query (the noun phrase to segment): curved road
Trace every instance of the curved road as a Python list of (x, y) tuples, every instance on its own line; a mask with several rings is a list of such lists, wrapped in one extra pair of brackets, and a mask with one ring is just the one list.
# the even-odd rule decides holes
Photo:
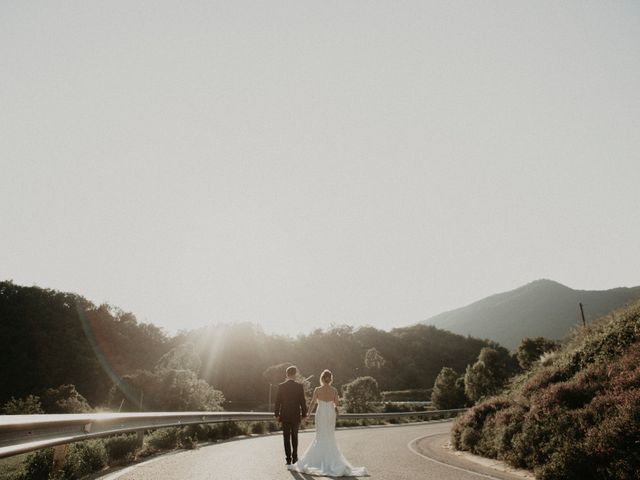
[[(339, 445), (346, 458), (355, 466), (366, 466), (372, 479), (391, 480), (447, 480), (510, 479), (521, 478), (500, 472), (460, 458), (444, 450), (442, 446), (448, 437), (452, 421), (442, 421), (398, 426), (368, 427), (349, 429), (339, 429), (336, 434)], [(211, 479), (238, 480), (315, 480), (328, 477), (316, 477), (288, 471), (285, 466), (281, 435), (269, 435), (205, 445), (195, 450), (173, 452), (101, 477), (102, 480)], [(313, 439), (314, 431), (300, 432), (299, 454), (301, 455)]]

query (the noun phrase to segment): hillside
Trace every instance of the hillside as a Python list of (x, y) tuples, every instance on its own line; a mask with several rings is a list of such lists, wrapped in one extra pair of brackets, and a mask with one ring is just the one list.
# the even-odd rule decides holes
[[(26, 287), (7, 282), (0, 282), (0, 385), (0, 405), (11, 397), (22, 397), (64, 384), (73, 384), (92, 406), (114, 403), (108, 396), (115, 377), (132, 384), (138, 399), (140, 390), (145, 390), (144, 398), (150, 399), (153, 388), (139, 385), (144, 379), (153, 380), (159, 360), (173, 349), (192, 352), (197, 358), (189, 367), (210, 385), (224, 392), (229, 408), (244, 409), (266, 404), (269, 397), (269, 383), (262, 375), (268, 367), (286, 362), (296, 363), (305, 375), (318, 375), (325, 367), (333, 370), (338, 387), (360, 376), (374, 375), (382, 390), (429, 389), (444, 365), (462, 371), (477, 358), (479, 352), (489, 342), (456, 334), (430, 326), (418, 325), (386, 331), (368, 327), (337, 326), (326, 331), (320, 330), (294, 338), (270, 335), (257, 326), (249, 323), (211, 326), (169, 337), (154, 325), (138, 322), (134, 315), (108, 305), (96, 306), (79, 295), (34, 287)], [(373, 348), (381, 358), (377, 366), (366, 366), (365, 355)]]
[(514, 466), (533, 470), (537, 478), (544, 480), (567, 479), (636, 479), (640, 470), (640, 301), (575, 331), (571, 339), (558, 353), (544, 355), (531, 370), (513, 379), (503, 395), (481, 401), (456, 421), (452, 433), (452, 443), (458, 449), (505, 461)]
[(437, 315), (421, 322), (457, 333), (494, 340), (511, 349), (515, 349), (523, 337), (544, 337), (552, 339), (562, 339), (576, 326), (582, 323), (578, 303), (583, 302), (587, 323), (640, 298), (640, 286), (629, 288), (618, 288), (602, 291), (575, 290), (551, 280), (538, 280), (514, 290), (493, 295), (464, 307)]
[[(0, 383), (0, 405), (12, 396), (23, 397), (29, 394), (39, 394), (45, 389), (65, 384), (73, 384), (94, 405), (104, 402), (112, 382), (111, 375), (120, 376), (138, 369), (151, 369), (158, 359), (171, 348), (169, 341), (160, 329), (151, 324), (139, 323), (133, 315), (106, 305), (96, 306), (79, 295), (34, 287), (19, 286), (9, 281), (2, 281), (0, 285)], [(81, 320), (78, 312), (78, 307), (86, 313)], [(93, 345), (84, 331), (91, 332)]]

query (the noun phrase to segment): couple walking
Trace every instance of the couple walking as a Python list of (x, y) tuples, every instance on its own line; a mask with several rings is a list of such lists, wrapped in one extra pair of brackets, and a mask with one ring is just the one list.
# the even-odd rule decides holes
[[(335, 437), (336, 410), (339, 403), (338, 391), (331, 384), (333, 380), (332, 373), (328, 370), (323, 371), (320, 378), (321, 386), (315, 388), (308, 411), (302, 384), (295, 381), (297, 370), (295, 366), (289, 366), (286, 371), (287, 380), (279, 385), (275, 406), (275, 415), (283, 425), (284, 447), (288, 469), (312, 475), (341, 476), (359, 476), (368, 475), (365, 467), (352, 467), (339, 450)], [(315, 417), (316, 432), (314, 440), (299, 460), (297, 454), (299, 425), (307, 420), (317, 404), (317, 409)]]

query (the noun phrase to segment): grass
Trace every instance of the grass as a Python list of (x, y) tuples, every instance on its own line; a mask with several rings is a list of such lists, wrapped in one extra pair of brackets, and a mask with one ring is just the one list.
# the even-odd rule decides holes
[(0, 480), (12, 480), (23, 472), (23, 464), (29, 454), (22, 454), (16, 456), (0, 459)]

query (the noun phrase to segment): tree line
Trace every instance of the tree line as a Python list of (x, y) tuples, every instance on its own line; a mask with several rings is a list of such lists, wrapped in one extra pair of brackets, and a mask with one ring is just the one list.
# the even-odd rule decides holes
[(508, 352), (494, 342), (459, 335), (430, 326), (416, 325), (387, 331), (369, 327), (335, 326), (295, 337), (268, 334), (255, 324), (214, 325), (171, 336), (151, 323), (139, 322), (133, 314), (109, 305), (95, 305), (80, 295), (35, 287), (18, 286), (9, 281), (0, 283), (0, 357), (3, 367), (0, 371), (0, 405), (37, 395), (44, 402), (49, 389), (71, 392), (70, 387), (91, 406), (115, 410), (183, 410), (224, 408), (238, 410), (266, 408), (269, 401), (269, 393), (285, 374), (264, 375), (269, 368), (286, 363), (296, 364), (305, 378), (311, 376), (310, 384), (318, 384), (318, 374), (326, 367), (334, 372), (335, 384), (339, 389), (361, 377), (373, 377), (381, 390), (431, 388), (444, 366), (461, 372), (475, 363), (483, 348), (491, 348), (508, 356)]

